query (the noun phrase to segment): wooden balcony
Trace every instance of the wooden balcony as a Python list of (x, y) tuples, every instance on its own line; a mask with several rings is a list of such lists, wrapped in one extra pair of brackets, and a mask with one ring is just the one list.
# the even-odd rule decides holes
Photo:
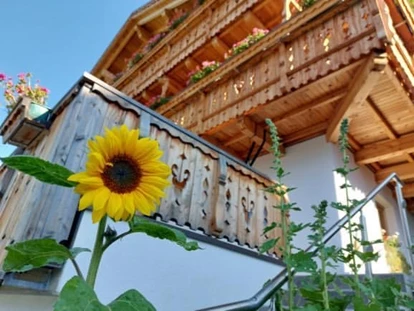
[[(226, 153), (127, 97), (92, 76), (85, 76), (52, 111), (52, 123), (49, 131), (36, 146), (31, 146), (23, 153), (37, 156), (55, 163), (63, 165), (74, 171), (83, 170), (86, 159), (87, 140), (103, 132), (104, 127), (125, 124), (131, 128), (140, 128), (140, 135), (153, 137), (158, 140), (160, 147), (164, 152), (163, 159), (172, 169), (171, 183), (166, 196), (153, 217), (165, 222), (173, 221), (179, 226), (192, 231), (237, 243), (242, 246), (246, 245), (255, 250), (267, 239), (262, 234), (265, 227), (273, 222), (280, 221), (280, 213), (273, 206), (278, 204), (279, 198), (266, 193), (263, 189), (273, 184), (269, 179)], [(3, 194), (0, 203), (0, 263), (4, 257), (4, 248), (15, 241), (44, 237), (52, 237), (64, 243), (70, 243), (71, 233), (77, 221), (77, 208), (79, 197), (71, 189), (43, 184), (21, 173), (10, 174), (4, 166), (0, 171), (0, 177), (8, 176), (7, 184), (0, 183), (0, 187)], [(267, 237), (275, 237), (280, 235), (280, 230), (274, 230)], [(276, 249), (271, 252), (277, 253)]]
[[(413, 41), (414, 16), (406, 1), (375, 0), (347, 1), (319, 0), (311, 7), (289, 17), (293, 12), (290, 0), (284, 3), (261, 1), (208, 1), (174, 32), (115, 84), (118, 87), (145, 104), (152, 96), (162, 94), (172, 97), (169, 102), (156, 110), (165, 116), (239, 158), (246, 159), (253, 153), (264, 154), (269, 150), (269, 139), (265, 135), (265, 118), (271, 118), (278, 127), (285, 147), (325, 133), (328, 141), (336, 141), (340, 120), (347, 116), (350, 120), (350, 142), (359, 163), (367, 165), (376, 173), (379, 181), (388, 172), (397, 171), (408, 184), (404, 193), (407, 199), (414, 198), (414, 167), (413, 142), (409, 139), (414, 131), (414, 101)], [(249, 33), (253, 27), (270, 28), (271, 32), (266, 37), (243, 52), (227, 60), (222, 57), (226, 49)], [(203, 60), (216, 60), (224, 62), (217, 70), (197, 83), (187, 86), (188, 73)]]

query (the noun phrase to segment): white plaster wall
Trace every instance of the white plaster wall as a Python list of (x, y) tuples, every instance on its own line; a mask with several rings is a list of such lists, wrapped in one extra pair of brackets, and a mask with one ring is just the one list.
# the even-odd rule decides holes
[[(255, 294), (267, 280), (273, 277), (280, 271), (280, 266), (204, 243), (199, 243), (203, 250), (188, 252), (172, 243), (167, 241), (152, 239), (142, 234), (135, 234), (127, 237), (111, 246), (104, 255), (96, 285), (96, 289), (99, 299), (104, 303), (108, 303), (127, 290), (135, 288), (147, 297), (159, 311), (191, 311), (201, 308), (248, 298)], [(92, 248), (97, 227), (91, 223), (91, 214), (87, 211), (83, 216), (74, 246)], [(64, 269), (58, 290), (62, 287), (64, 282), (72, 277), (76, 273), (69, 262)], [(79, 259), (80, 266), (85, 273), (90, 254), (80, 254)], [(116, 227), (118, 232), (126, 231), (128, 226), (124, 223), (117, 223)]]
[[(324, 135), (287, 148), (286, 154), (282, 159), (282, 163), (286, 171), (291, 172), (284, 180), (289, 187), (297, 187), (297, 189), (290, 193), (290, 200), (296, 202), (303, 211), (291, 213), (291, 219), (296, 222), (308, 222), (312, 219), (313, 213), (311, 206), (317, 204), (324, 199), (329, 202), (338, 201), (345, 203), (344, 190), (339, 187), (344, 183), (340, 176), (333, 169), (342, 166), (342, 158), (337, 146), (326, 142)], [(349, 192), (352, 199), (363, 199), (376, 185), (374, 174), (364, 166), (350, 175), (350, 183), (352, 187)], [(392, 196), (390, 189), (384, 189), (375, 199), (385, 207), (385, 214), (388, 224), (389, 234), (401, 230), (400, 221), (396, 203)], [(382, 237), (378, 213), (374, 203), (370, 202), (364, 209), (364, 214), (367, 220), (368, 236), (371, 241)], [(265, 173), (269, 175), (269, 168), (272, 164), (273, 158), (270, 154), (257, 160), (255, 167)], [(390, 272), (384, 256), (378, 262), (373, 264), (373, 273), (385, 273)], [(294, 241), (295, 245), (304, 248), (308, 246), (306, 237), (310, 231), (305, 229)], [(344, 214), (333, 209), (328, 209), (328, 227), (337, 221)], [(349, 241), (346, 233), (342, 231), (331, 241), (337, 245), (346, 245)], [(374, 249), (384, 255), (383, 244), (376, 244)], [(350, 269), (339, 267), (338, 272), (346, 272)], [(351, 167), (356, 167), (351, 153)], [(275, 174), (270, 176), (274, 178)]]
[[(335, 163), (332, 153), (332, 146), (325, 141), (323, 137), (318, 137), (285, 149), (287, 154), (282, 158), (282, 164), (286, 172), (291, 172), (284, 179), (285, 184), (289, 187), (295, 187), (296, 189), (289, 193), (290, 200), (296, 203), (303, 210), (300, 212), (291, 212), (291, 218), (294, 222), (303, 223), (309, 222), (312, 218), (314, 212), (311, 208), (312, 205), (317, 205), (323, 200), (331, 202), (336, 200), (336, 190), (333, 181), (333, 170)], [(271, 178), (275, 178), (275, 174), (271, 175), (269, 169), (272, 165), (273, 155), (266, 155), (258, 159), (254, 166), (264, 173), (268, 174)], [(309, 244), (306, 237), (310, 232), (310, 230), (304, 230), (294, 241), (296, 246), (302, 248), (307, 248)], [(328, 209), (327, 227), (331, 226), (338, 218), (338, 212), (332, 209)], [(340, 238), (335, 236), (333, 243), (340, 244)]]
[(0, 289), (0, 311), (52, 311), (56, 298), (56, 296), (30, 295), (24, 294), (16, 295), (18, 294), (3, 293)]

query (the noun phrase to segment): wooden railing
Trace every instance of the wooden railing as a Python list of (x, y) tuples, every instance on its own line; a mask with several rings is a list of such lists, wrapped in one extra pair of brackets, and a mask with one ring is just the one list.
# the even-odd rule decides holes
[[(174, 221), (179, 225), (195, 230), (201, 230), (207, 235), (211, 235), (254, 248), (258, 248), (264, 241), (266, 237), (262, 235), (264, 228), (273, 222), (280, 221), (280, 212), (272, 206), (279, 204), (279, 198), (262, 190), (274, 184), (270, 180), (238, 160), (228, 155), (189, 132), (183, 130), (166, 119), (103, 84), (89, 75), (81, 81), (80, 90), (76, 97), (72, 97), (77, 87), (53, 111), (53, 122), (49, 132), (43, 137), (37, 145), (25, 150), (25, 154), (31, 154), (64, 166), (73, 171), (83, 170), (86, 159), (87, 147), (87, 140), (100, 133), (107, 127), (124, 124), (131, 128), (141, 128), (141, 136), (150, 136), (156, 139), (164, 153), (163, 160), (172, 168), (171, 185), (167, 191), (167, 195), (156, 212), (165, 222)], [(49, 237), (62, 241), (68, 241), (76, 213), (79, 197), (72, 189), (43, 184), (21, 173), (16, 173), (11, 178), (0, 201), (0, 263), (4, 255), (4, 248), (11, 242), (36, 238)], [(280, 236), (280, 229), (269, 233), (269, 237)]]
[[(377, 35), (372, 14), (374, 2), (366, 0), (353, 5), (333, 15), (334, 9), (329, 11), (327, 18), (320, 16), (320, 12), (333, 5), (332, 1), (319, 0), (314, 6), (288, 21), (270, 33), (266, 37), (244, 52), (232, 58), (211, 74), (174, 97), (170, 102), (157, 110), (178, 124), (199, 134), (205, 133), (217, 126), (242, 115), (246, 112), (326, 75), (363, 57), (375, 49), (379, 48), (383, 45)], [(242, 69), (246, 61), (255, 65), (246, 65), (246, 69)], [(319, 14), (318, 19), (312, 19)], [(238, 74), (233, 73), (238, 68)], [(299, 29), (299, 33), (292, 30)]]
[(140, 93), (180, 62), (215, 36), (227, 26), (260, 0), (219, 1), (215, 0), (206, 3), (194, 12), (176, 29), (165, 38), (156, 46), (137, 64), (113, 85), (122, 91), (126, 94), (132, 97)]

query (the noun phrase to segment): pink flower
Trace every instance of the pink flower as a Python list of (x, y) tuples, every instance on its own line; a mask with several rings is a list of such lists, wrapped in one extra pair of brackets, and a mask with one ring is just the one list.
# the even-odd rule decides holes
[(7, 79), (7, 77), (4, 73), (0, 73), (0, 82), (1, 82)]
[(40, 87), (40, 90), (45, 93), (48, 94), (50, 93), (50, 90), (44, 87)]
[(26, 77), (26, 74), (25, 73), (21, 73), (17, 75), (17, 76), (19, 80), (23, 80), (24, 81)]

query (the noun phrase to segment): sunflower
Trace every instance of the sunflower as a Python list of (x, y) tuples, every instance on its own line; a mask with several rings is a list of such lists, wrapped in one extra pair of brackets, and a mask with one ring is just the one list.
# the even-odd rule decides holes
[(96, 137), (88, 142), (89, 150), (86, 166), (86, 171), (71, 175), (67, 180), (78, 182), (74, 190), (81, 195), (79, 206), (80, 211), (92, 206), (92, 219), (95, 224), (107, 215), (116, 221), (130, 219), (138, 211), (145, 215), (149, 215), (155, 210), (161, 199), (165, 195), (164, 188), (170, 184), (167, 179), (171, 173), (170, 167), (161, 161), (162, 152), (158, 147), (158, 143), (150, 138), (139, 138), (139, 130), (128, 130), (127, 126), (123, 126), (105, 130), (105, 135)]

